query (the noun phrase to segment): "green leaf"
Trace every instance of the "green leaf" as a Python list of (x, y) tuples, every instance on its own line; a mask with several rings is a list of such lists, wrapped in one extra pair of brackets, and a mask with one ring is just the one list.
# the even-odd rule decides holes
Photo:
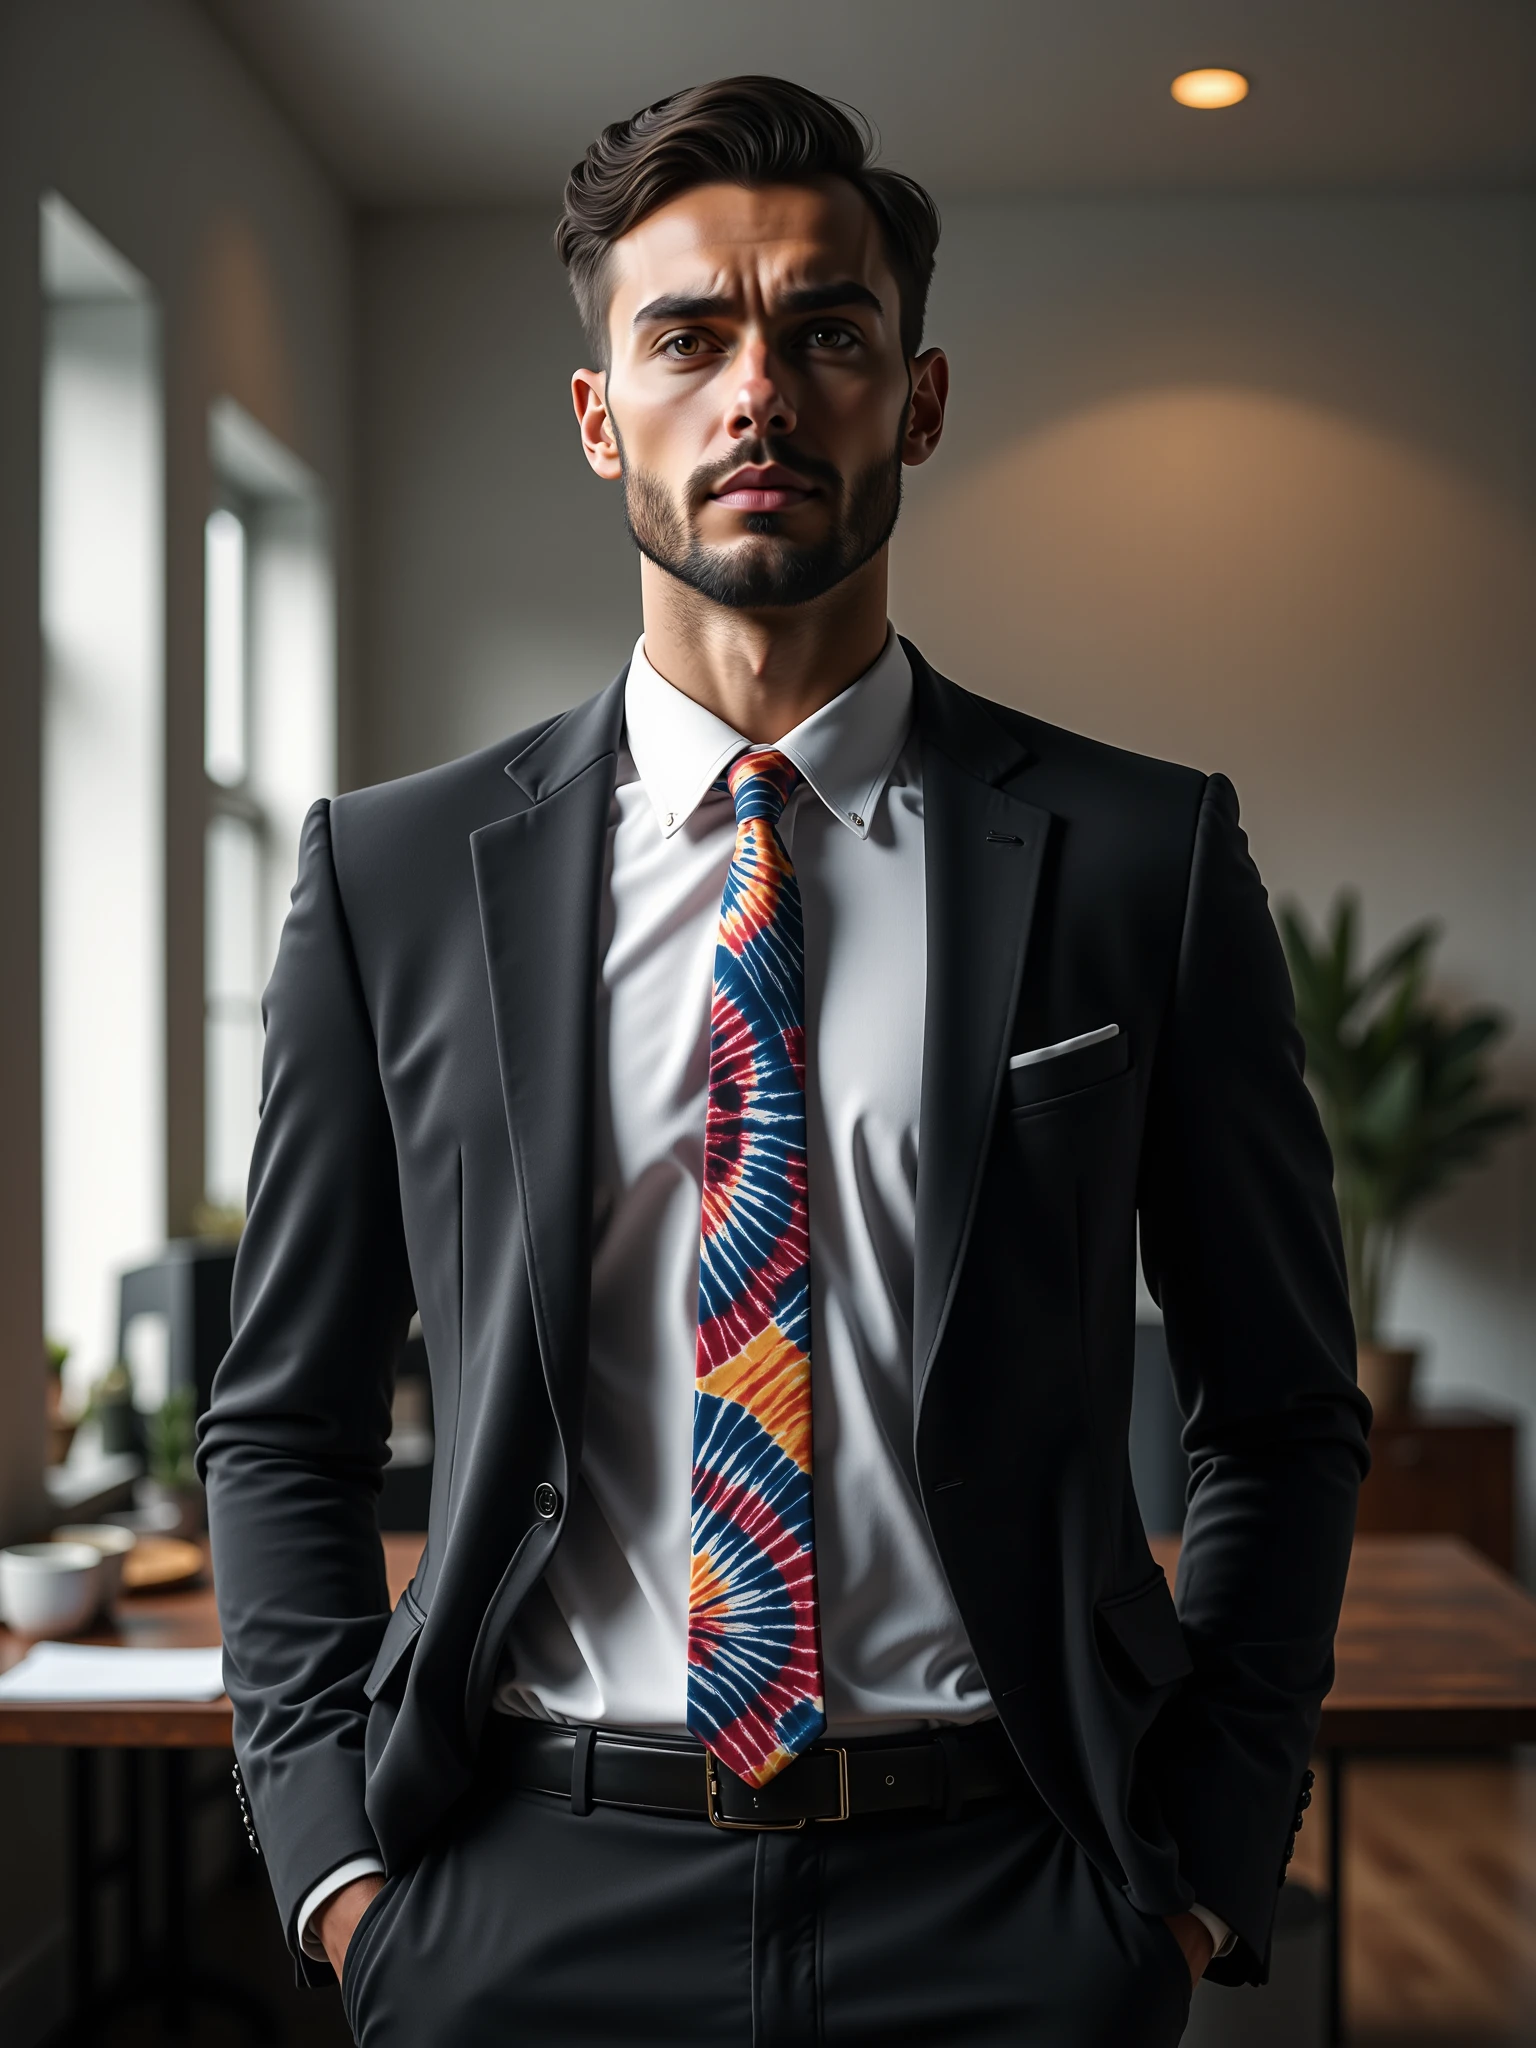
[(1354, 1129), (1360, 1143), (1380, 1153), (1409, 1142), (1422, 1104), (1422, 1069), (1409, 1050), (1394, 1050), (1361, 1098), (1356, 1109)]
[(1438, 926), (1432, 921), (1426, 921), (1408, 932), (1365, 972), (1359, 987), (1359, 1001), (1368, 1002), (1394, 983), (1401, 983), (1405, 989), (1416, 991), (1421, 986), (1426, 969), (1428, 953), (1440, 936)]
[(1294, 902), (1281, 906), (1278, 918), (1306, 1055), (1306, 1074), (1335, 1157), (1335, 1181), (1358, 1328), (1373, 1328), (1392, 1245), (1404, 1216), (1485, 1156), (1498, 1139), (1530, 1118), (1526, 1103), (1492, 1096), (1487, 1052), (1508, 1025), (1500, 1012), (1484, 1006), (1454, 1015), (1427, 995), (1430, 964), (1440, 927), (1423, 920), (1391, 942), (1373, 962), (1358, 966), (1359, 901), (1353, 890), (1340, 892), (1320, 933)]

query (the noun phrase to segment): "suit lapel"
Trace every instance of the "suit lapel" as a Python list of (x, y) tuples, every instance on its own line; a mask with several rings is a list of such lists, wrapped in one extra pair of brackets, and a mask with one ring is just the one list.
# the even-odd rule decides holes
[(1028, 764), (1028, 750), (966, 693), (933, 673), (910, 646), (923, 757), (927, 954), (927, 987), (919, 1126), (913, 1355), (915, 1408), (919, 1408), (944, 1330), (963, 1259), (997, 1109), (1051, 816), (998, 787)]
[[(591, 1259), (593, 1071), (597, 945), (606, 836), (623, 715), (623, 675), (603, 695), (553, 723), (507, 768), (520, 808), (470, 836), (503, 1095), (526, 1235), (537, 1330), (550, 1397), (568, 1447), (579, 1444)], [(927, 988), (919, 1128), (914, 1318), (914, 1391), (919, 1406), (940, 1343), (963, 1258), (997, 1105), (1051, 818), (1000, 787), (1027, 765), (1029, 753), (970, 696), (935, 674), (909, 644), (923, 752), (927, 950)]]
[(600, 905), (609, 815), (623, 715), (623, 674), (608, 691), (547, 727), (506, 769), (522, 807), (470, 836), (504, 1104), (526, 1240), (535, 1322), (549, 1395), (572, 1463), (579, 1448), (590, 1287), (595, 999)]

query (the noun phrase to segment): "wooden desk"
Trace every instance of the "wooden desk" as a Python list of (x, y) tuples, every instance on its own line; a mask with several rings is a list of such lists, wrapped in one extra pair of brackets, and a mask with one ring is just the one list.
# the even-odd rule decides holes
[[(1361, 1535), (1355, 1540), (1335, 1647), (1336, 1679), (1322, 1710), (1319, 1750), (1410, 1750), (1491, 1746), (1536, 1739), (1536, 1600), (1458, 1537)], [(1178, 1538), (1154, 1539), (1153, 1550), (1173, 1583), (1180, 1547)]]
[[(1342, 1939), (1346, 1765), (1351, 1754), (1499, 1746), (1536, 1739), (1536, 1600), (1459, 1537), (1360, 1535), (1355, 1539), (1335, 1648), (1336, 1680), (1323, 1706), (1317, 1746), (1327, 1772), (1330, 1887), (1329, 1918), (1329, 2041), (1343, 2040)], [(1172, 1583), (1180, 1550), (1178, 1539), (1160, 1539), (1152, 1545)]]
[[(165, 2032), (179, 2037), (187, 2031), (194, 2001), (208, 2002), (241, 2019), (252, 2039), (272, 2039), (272, 2017), (245, 1986), (194, 1967), (187, 1879), (195, 1789), (188, 1773), (189, 1751), (228, 1750), (232, 1747), (232, 1709), (227, 1697), (212, 1702), (32, 1703), (0, 1701), (0, 1743), (61, 1748), (69, 1753), (73, 2038), (81, 2038), (119, 2007), (151, 1997), (161, 2001)], [(221, 1641), (211, 1577), (206, 1565), (200, 1583), (161, 1595), (130, 1594), (120, 1599), (111, 1625), (76, 1640), (148, 1648), (212, 1647)], [(102, 1987), (98, 1965), (97, 1903), (105, 1884), (124, 1881), (126, 1972), (114, 1985)], [(101, 1751), (116, 1751), (121, 1756), (123, 1828), (122, 1846), (103, 1850), (100, 1823)], [(421, 1535), (391, 1535), (383, 1538), (391, 1598), (397, 1600), (420, 1558)], [(146, 1750), (165, 1751), (156, 1856), (147, 1854)], [(148, 1870), (157, 1871), (164, 1936), (153, 1959), (147, 1954), (143, 1897)], [(18, 1662), (29, 1642), (0, 1627), (0, 1672)]]
[[(0, 1701), (0, 1743), (72, 1748), (229, 1749), (232, 1745), (232, 1709), (227, 1697), (211, 1702), (58, 1703), (53, 1704)], [(202, 1580), (190, 1588), (157, 1595), (128, 1595), (119, 1600), (111, 1626), (71, 1639), (84, 1642), (163, 1648), (212, 1647), (221, 1641), (210, 1571), (205, 1570)], [(383, 1539), (390, 1596), (396, 1602), (415, 1570), (425, 1538), (418, 1534), (387, 1534)], [(17, 1662), (29, 1646), (28, 1640), (0, 1627), (0, 1673)]]
[[(1323, 1708), (1318, 1742), (1329, 1780), (1332, 2038), (1339, 2041), (1343, 1994), (1339, 1937), (1342, 1920), (1345, 1768), (1350, 1753), (1501, 1745), (1536, 1739), (1536, 1600), (1458, 1538), (1360, 1535), (1355, 1542), (1337, 1641), (1335, 1684)], [(67, 1747), (86, 1755), (99, 1748), (229, 1749), (232, 1711), (226, 1699), (205, 1704), (0, 1705), (0, 1741)], [(137, 1595), (121, 1602), (115, 1631), (89, 1639), (171, 1647), (211, 1645), (219, 1639), (211, 1584), (154, 1599)], [(384, 1545), (391, 1596), (397, 1600), (420, 1558), (420, 1535), (386, 1535)], [(1179, 1558), (1177, 1538), (1152, 1545), (1172, 1582)], [(16, 1660), (25, 1646), (0, 1630), (0, 1670)]]
[[(1336, 1679), (1323, 1710), (1319, 1749), (1395, 1749), (1458, 1748), (1536, 1740), (1536, 1600), (1457, 1538), (1360, 1536), (1355, 1542), (1336, 1647)], [(232, 1712), (227, 1698), (205, 1703), (40, 1704), (0, 1702), (0, 1743), (74, 1747), (229, 1748)], [(193, 1589), (156, 1596), (128, 1596), (119, 1603), (115, 1626), (80, 1640), (161, 1647), (210, 1646), (220, 1641), (212, 1585), (206, 1578)], [(423, 1538), (411, 1533), (383, 1538), (391, 1598), (397, 1599), (417, 1566)], [(26, 1642), (0, 1628), (0, 1671), (24, 1654)], [(1153, 1549), (1173, 1581), (1180, 1545), (1174, 1538), (1154, 1540)]]

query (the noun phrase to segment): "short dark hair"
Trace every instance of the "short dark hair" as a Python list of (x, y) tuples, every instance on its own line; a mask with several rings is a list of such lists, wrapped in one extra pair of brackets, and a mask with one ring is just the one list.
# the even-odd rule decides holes
[(590, 344), (607, 361), (607, 258), (614, 243), (655, 211), (689, 189), (716, 182), (745, 185), (804, 184), (827, 176), (844, 178), (861, 194), (877, 219), (899, 296), (901, 345), (908, 359), (921, 347), (926, 302), (940, 230), (939, 212), (927, 191), (913, 179), (872, 163), (874, 135), (863, 115), (792, 82), (768, 76), (740, 76), (682, 90), (603, 130), (570, 173), (555, 238)]

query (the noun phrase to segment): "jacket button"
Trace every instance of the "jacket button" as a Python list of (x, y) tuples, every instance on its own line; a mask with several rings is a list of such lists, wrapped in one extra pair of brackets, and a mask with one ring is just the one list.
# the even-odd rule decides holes
[(238, 1764), (231, 1771), (237, 1801), (245, 1833), (252, 1851), (259, 1857), (262, 1853), (250, 1810), (241, 1773)]
[(549, 1481), (539, 1482), (534, 1491), (533, 1502), (537, 1515), (544, 1520), (552, 1520), (557, 1514), (561, 1505), (559, 1491)]

